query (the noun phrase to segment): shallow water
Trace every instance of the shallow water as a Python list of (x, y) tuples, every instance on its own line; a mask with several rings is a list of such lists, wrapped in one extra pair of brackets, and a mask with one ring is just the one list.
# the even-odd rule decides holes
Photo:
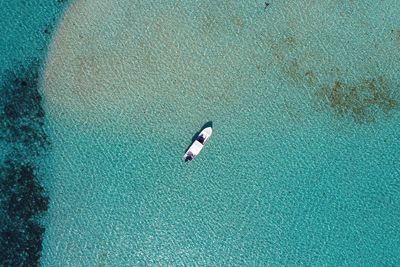
[[(78, 0), (73, 2), (63, 18), (53, 39), (45, 67), (42, 92), (46, 114), (46, 129), (52, 142), (51, 151), (45, 162), (46, 183), (51, 205), (45, 220), (46, 228), (42, 260), (42, 266), (116, 266), (205, 265), (254, 266), (306, 265), (325, 266), (357, 266), (398, 265), (400, 201), (399, 127), (400, 9), (397, 1), (324, 1), (281, 1), (264, 8), (264, 1), (181, 2), (105, 1)], [(197, 159), (189, 164), (182, 162), (182, 156), (192, 137), (208, 121), (213, 121), (214, 134)]]
[[(399, 24), (395, 1), (357, 3), (340, 1), (301, 3), (297, 1), (282, 1), (265, 8), (262, 2), (183, 3), (179, 1), (169, 4), (140, 1), (113, 2), (76, 1), (59, 28), (47, 65), (44, 92), (46, 96), (54, 140), (63, 140), (55, 145), (49, 169), (57, 176), (50, 183), (52, 203), (43, 263), (48, 267), (60, 262), (76, 265), (82, 262), (107, 266), (144, 265), (394, 265), (399, 262), (397, 232), (399, 212), (398, 115), (399, 41), (394, 33)], [(194, 163), (183, 164), (181, 157), (193, 134), (207, 121), (214, 122), (214, 137)]]

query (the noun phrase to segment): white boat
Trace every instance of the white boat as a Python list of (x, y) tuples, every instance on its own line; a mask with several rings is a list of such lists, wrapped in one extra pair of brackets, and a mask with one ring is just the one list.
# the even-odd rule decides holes
[(186, 161), (190, 161), (194, 159), (200, 152), (203, 148), (205, 144), (210, 137), (212, 133), (212, 128), (210, 127), (208, 127), (203, 129), (189, 148), (186, 152), (184, 156), (184, 160)]

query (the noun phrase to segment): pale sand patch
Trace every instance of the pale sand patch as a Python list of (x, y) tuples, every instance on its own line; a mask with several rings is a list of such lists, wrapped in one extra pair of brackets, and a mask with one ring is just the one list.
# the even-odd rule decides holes
[[(191, 124), (193, 120), (200, 123), (212, 118), (221, 117), (234, 108), (240, 100), (241, 84), (252, 82), (253, 77), (244, 75), (240, 71), (244, 62), (250, 62), (251, 43), (243, 44), (242, 38), (253, 38), (252, 36), (238, 35), (237, 41), (233, 42), (217, 32), (211, 37), (203, 32), (201, 27), (205, 14), (200, 14), (194, 19), (189, 17), (186, 11), (177, 5), (163, 7), (148, 5), (139, 1), (134, 5), (127, 2), (115, 6), (115, 1), (98, 1), (81, 0), (74, 2), (66, 13), (55, 37), (48, 59), (45, 75), (45, 94), (50, 114), (58, 120), (72, 119), (78, 123), (82, 121), (103, 126), (121, 124), (121, 125), (146, 123), (161, 128), (179, 125), (183, 127)], [(221, 32), (227, 33), (234, 23), (230, 18), (224, 17), (222, 12), (218, 23)]]
[[(66, 14), (55, 37), (48, 59), (45, 77), (45, 94), (50, 115), (57, 120), (72, 119), (78, 123), (82, 121), (97, 126), (122, 126), (144, 124), (161, 130), (170, 127), (190, 128), (207, 120), (232, 118), (244, 110), (250, 118), (253, 110), (266, 112), (268, 116), (261, 116), (261, 120), (271, 121), (271, 113), (278, 115), (286, 114), (287, 98), (300, 110), (314, 101), (313, 96), (316, 89), (324, 81), (331, 83), (336, 77), (330, 73), (332, 69), (346, 69), (346, 76), (359, 80), (381, 71), (379, 66), (387, 66), (386, 62), (392, 62), (387, 53), (377, 53), (368, 41), (362, 41), (363, 31), (358, 31), (360, 23), (347, 14), (338, 21), (335, 15), (342, 7), (336, 4), (313, 1), (307, 4), (305, 10), (300, 4), (288, 5), (281, 3), (274, 4), (274, 12), (265, 10), (254, 3), (235, 7), (234, 1), (228, 2), (197, 1), (192, 3), (157, 3), (146, 1), (106, 1), (76, 0)], [(308, 83), (308, 73), (314, 73), (314, 84)], [(359, 55), (348, 52), (356, 49), (360, 50)], [(366, 12), (367, 7), (360, 4), (360, 8)], [(305, 110), (304, 119), (310, 115)], [(325, 13), (319, 10), (334, 10)]]

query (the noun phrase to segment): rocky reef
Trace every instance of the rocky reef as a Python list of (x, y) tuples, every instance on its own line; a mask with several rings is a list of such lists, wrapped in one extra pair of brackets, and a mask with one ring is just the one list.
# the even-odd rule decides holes
[(42, 238), (45, 229), (39, 221), (48, 208), (49, 200), (41, 183), (42, 176), (40, 170), (39, 159), (44, 156), (50, 144), (44, 129), (44, 111), (42, 107), (42, 98), (38, 90), (40, 64), (35, 60), (27, 66), (18, 66), (2, 74), (0, 90), (2, 96), (0, 100), (0, 142), (4, 149), (0, 166), (0, 266), (39, 266), (42, 244)]

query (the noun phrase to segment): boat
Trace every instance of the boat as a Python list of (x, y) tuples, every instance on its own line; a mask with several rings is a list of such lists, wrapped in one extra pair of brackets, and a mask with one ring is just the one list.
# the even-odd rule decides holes
[(212, 128), (210, 127), (208, 127), (203, 129), (189, 148), (184, 155), (183, 159), (184, 157), (185, 162), (193, 160), (200, 152), (203, 148), (205, 144), (211, 136), (212, 132)]

